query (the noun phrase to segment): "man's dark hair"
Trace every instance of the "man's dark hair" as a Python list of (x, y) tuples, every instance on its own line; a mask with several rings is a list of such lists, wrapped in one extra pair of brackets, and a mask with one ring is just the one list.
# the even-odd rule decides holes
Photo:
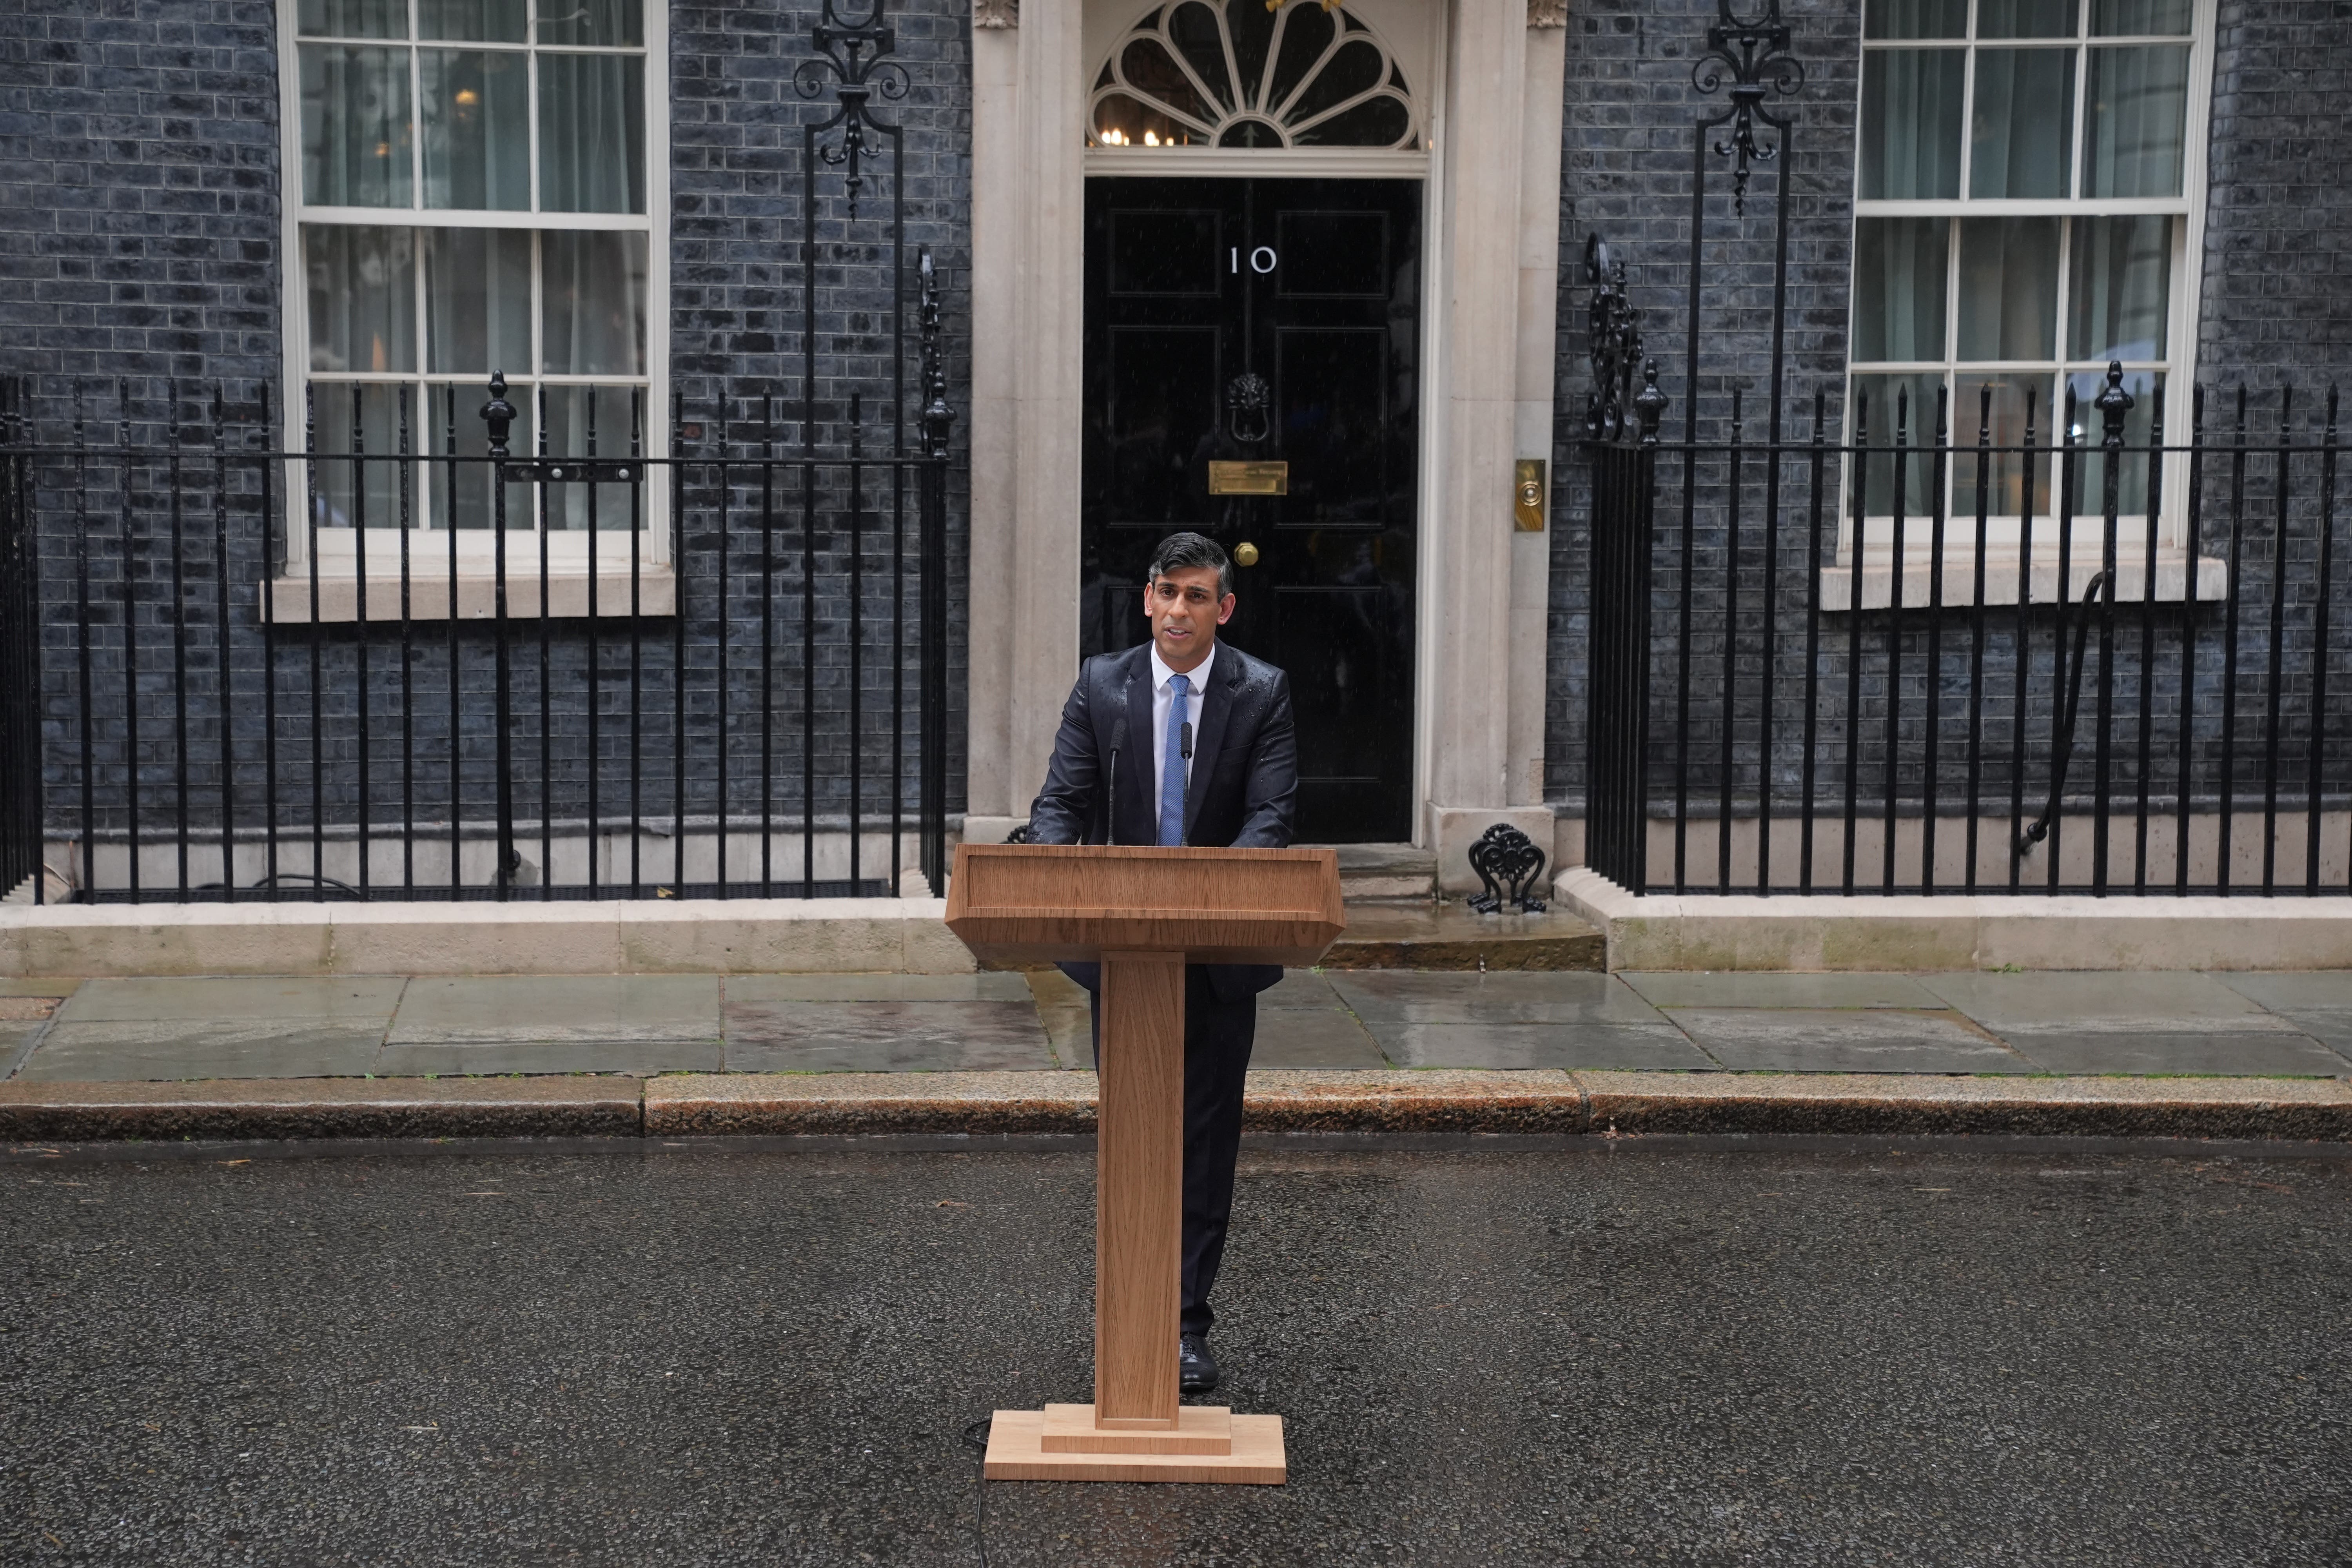
[(1225, 552), (1213, 541), (1192, 531), (1180, 531), (1164, 538), (1156, 548), (1147, 571), (1147, 584), (1157, 582), (1168, 570), (1213, 566), (1219, 574), (1218, 595), (1221, 599), (1234, 593), (1233, 567)]

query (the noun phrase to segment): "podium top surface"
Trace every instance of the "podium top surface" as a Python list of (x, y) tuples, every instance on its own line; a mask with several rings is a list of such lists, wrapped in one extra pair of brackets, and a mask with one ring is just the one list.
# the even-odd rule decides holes
[(1181, 952), (1192, 962), (1309, 965), (1317, 961), (1346, 928), (1335, 851), (1328, 848), (1256, 849), (1095, 846), (963, 845), (956, 848), (945, 922), (980, 958), (998, 962), (1087, 961), (1111, 950)]

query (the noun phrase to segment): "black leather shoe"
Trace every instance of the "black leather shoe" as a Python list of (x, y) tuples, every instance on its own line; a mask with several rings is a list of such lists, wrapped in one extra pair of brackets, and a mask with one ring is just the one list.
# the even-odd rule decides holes
[(1207, 1345), (1205, 1333), (1187, 1333), (1181, 1335), (1179, 1361), (1181, 1391), (1184, 1394), (1203, 1394), (1214, 1391), (1220, 1381), (1220, 1370)]

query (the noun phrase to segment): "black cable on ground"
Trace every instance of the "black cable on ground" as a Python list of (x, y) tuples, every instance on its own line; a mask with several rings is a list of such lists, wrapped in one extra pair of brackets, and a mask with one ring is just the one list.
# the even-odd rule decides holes
[(987, 1568), (988, 1561), (985, 1541), (985, 1500), (987, 1493), (985, 1458), (992, 1425), (992, 1415), (980, 1418), (963, 1427), (961, 1436), (964, 1444), (978, 1450), (982, 1456), (982, 1469), (976, 1502), (975, 1525), (975, 1540), (981, 1568)]

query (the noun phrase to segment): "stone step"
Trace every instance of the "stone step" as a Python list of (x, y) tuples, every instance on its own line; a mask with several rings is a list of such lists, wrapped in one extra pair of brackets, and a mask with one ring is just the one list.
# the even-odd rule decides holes
[(1601, 971), (1606, 968), (1606, 942), (1601, 931), (1570, 912), (1557, 910), (1541, 914), (1478, 914), (1461, 901), (1406, 903), (1349, 900), (1347, 931), (1322, 961), (1328, 969), (1388, 969), (1447, 971), (1568, 970)]
[(1433, 851), (1405, 844), (1350, 844), (1336, 846), (1343, 895), (1349, 900), (1397, 899), (1428, 900), (1435, 894), (1436, 858)]

